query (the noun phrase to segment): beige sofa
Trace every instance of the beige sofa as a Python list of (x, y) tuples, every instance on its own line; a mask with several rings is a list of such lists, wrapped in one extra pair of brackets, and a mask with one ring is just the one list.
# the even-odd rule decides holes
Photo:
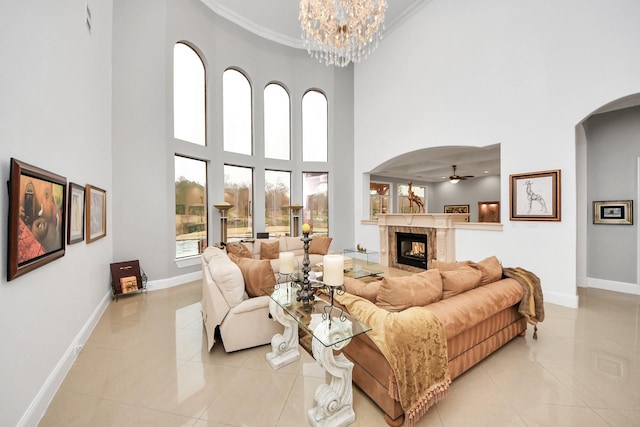
[[(447, 271), (431, 270), (412, 276), (393, 278), (384, 278), (380, 281), (367, 283), (350, 280), (346, 281), (347, 291), (376, 303), (372, 310), (401, 311), (410, 306), (423, 305), (438, 317), (444, 328), (446, 335), (449, 373), (452, 380), (459, 376), (512, 339), (526, 332), (527, 320), (519, 311), (519, 305), (523, 297), (523, 285), (516, 280), (503, 277), (498, 261), (493, 257), (482, 262), (491, 265), (493, 277), (486, 270), (478, 273), (480, 280), (460, 286), (454, 282), (458, 279), (460, 264), (442, 263), (441, 267)], [(385, 419), (389, 425), (398, 426), (404, 422), (405, 412), (398, 399), (391, 397), (395, 378), (393, 370), (383, 354), (367, 334), (356, 336), (342, 351), (354, 364), (352, 381), (369, 396), (385, 413)], [(441, 275), (442, 281), (432, 280), (435, 284), (428, 295), (423, 293), (420, 286), (416, 287), (415, 280), (419, 275)], [(477, 265), (464, 267), (479, 269)]]
[[(226, 250), (216, 247), (209, 247), (202, 253), (202, 313), (208, 340), (208, 350), (212, 349), (216, 341), (216, 329), (218, 329), (226, 352), (230, 352), (270, 343), (273, 336), (283, 331), (283, 326), (269, 317), (269, 297), (262, 294), (261, 289), (287, 279), (278, 275), (279, 267), (278, 252), (293, 252), (295, 261), (301, 266), (304, 253), (304, 244), (300, 237), (283, 237), (278, 239), (257, 239), (251, 242), (242, 242), (242, 246), (229, 244)], [(263, 245), (276, 244), (277, 251), (271, 251), (269, 260), (261, 260)], [(238, 250), (242, 250), (245, 257), (252, 260), (242, 259), (237, 263), (231, 260), (232, 246)], [(327, 250), (331, 240), (325, 237), (316, 240), (320, 252)], [(309, 254), (311, 267), (322, 261), (322, 254)]]
[[(294, 255), (294, 261), (301, 269), (304, 252), (304, 243), (301, 237), (286, 237), (275, 238), (266, 239), (256, 239), (252, 241), (241, 242), (249, 251), (254, 259), (262, 259), (262, 244), (271, 244), (275, 242), (279, 242), (279, 248), (278, 252), (292, 252)], [(311, 266), (321, 263), (323, 255), (322, 253), (313, 253), (313, 247), (311, 247), (309, 257)], [(276, 258), (270, 259), (271, 265), (275, 274), (279, 273), (279, 261), (276, 254)], [(327, 238), (323, 236), (313, 237), (310, 246), (316, 246), (317, 243)], [(327, 249), (326, 251), (322, 250), (316, 252), (331, 252)], [(325, 244), (318, 246), (326, 247), (326, 241)], [(331, 240), (327, 241), (330, 245)]]

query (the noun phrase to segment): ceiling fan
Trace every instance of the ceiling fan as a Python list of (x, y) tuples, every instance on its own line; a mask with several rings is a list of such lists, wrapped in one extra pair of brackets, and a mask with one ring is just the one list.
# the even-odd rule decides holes
[(460, 176), (456, 174), (456, 171), (457, 165), (452, 165), (453, 171), (453, 173), (449, 178), (450, 183), (455, 184), (459, 182), (461, 180), (465, 180), (469, 178), (473, 178), (475, 176), (466, 175), (468, 176)]

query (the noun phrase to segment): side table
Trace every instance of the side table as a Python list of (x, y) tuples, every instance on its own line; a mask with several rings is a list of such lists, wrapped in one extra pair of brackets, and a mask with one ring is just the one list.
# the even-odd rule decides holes
[(353, 258), (357, 260), (360, 259), (366, 261), (366, 264), (379, 264), (379, 252), (366, 250), (364, 251), (360, 251), (356, 249), (344, 249), (343, 251), (345, 256)]
[(316, 299), (306, 306), (302, 302), (296, 301), (296, 290), (300, 288), (296, 283), (289, 282), (262, 289), (270, 298), (270, 310), (273, 317), (285, 326), (284, 333), (275, 335), (272, 340), (272, 351), (266, 355), (267, 360), (275, 370), (299, 358), (298, 339), (298, 326), (312, 334), (312, 352), (315, 359), (327, 372), (327, 382), (317, 388), (315, 394), (316, 406), (308, 411), (308, 420), (313, 427), (345, 427), (354, 422), (352, 378), (353, 363), (346, 358), (342, 353), (334, 354), (334, 350), (339, 351), (347, 345), (353, 337), (372, 329), (340, 309), (320, 299)]

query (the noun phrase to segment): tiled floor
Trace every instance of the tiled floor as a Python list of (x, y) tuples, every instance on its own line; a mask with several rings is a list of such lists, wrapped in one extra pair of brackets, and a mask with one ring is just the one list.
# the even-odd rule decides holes
[[(301, 360), (274, 372), (265, 360), (269, 345), (227, 355), (220, 344), (207, 353), (200, 312), (200, 281), (181, 286), (123, 298), (109, 306), (41, 421), (40, 426), (217, 426), (306, 426), (306, 411), (314, 405), (314, 390), (324, 380), (312, 358), (303, 351)], [(517, 338), (454, 381), (448, 397), (433, 407), (416, 426), (640, 426), (640, 297), (593, 289), (580, 289), (580, 308), (576, 310), (546, 303), (546, 319), (539, 327), (539, 340), (532, 340), (530, 328), (526, 338)], [(356, 386), (354, 392), (355, 426), (385, 426), (381, 412)]]

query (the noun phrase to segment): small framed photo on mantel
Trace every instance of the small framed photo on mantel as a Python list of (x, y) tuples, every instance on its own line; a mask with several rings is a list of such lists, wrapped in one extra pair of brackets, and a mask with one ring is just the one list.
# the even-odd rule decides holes
[(593, 224), (599, 224), (633, 225), (633, 200), (622, 200), (620, 201), (593, 201)]

